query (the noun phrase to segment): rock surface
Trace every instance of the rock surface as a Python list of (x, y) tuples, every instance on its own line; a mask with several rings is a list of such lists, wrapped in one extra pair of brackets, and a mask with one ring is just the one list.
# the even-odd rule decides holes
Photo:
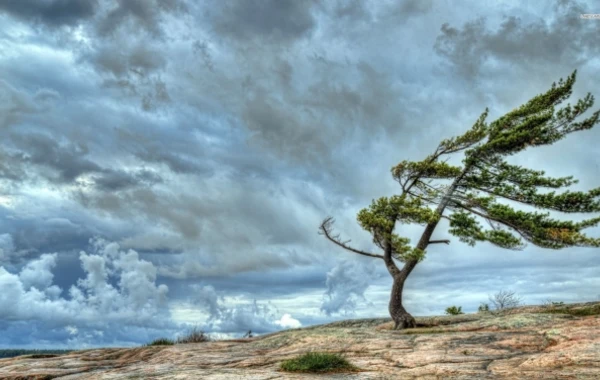
[[(343, 321), (325, 325), (290, 330), (249, 339), (126, 349), (98, 349), (74, 352), (70, 354), (44, 358), (24, 356), (0, 360), (0, 379), (203, 379), (397, 379), (600, 379), (600, 302), (553, 307), (531, 306), (500, 312), (437, 317), (417, 317), (418, 329), (391, 331), (392, 323), (385, 319), (371, 319)], [(293, 374), (281, 372), (278, 367), (281, 362), (309, 351), (342, 353), (353, 364), (361, 368), (362, 372), (331, 374)]]

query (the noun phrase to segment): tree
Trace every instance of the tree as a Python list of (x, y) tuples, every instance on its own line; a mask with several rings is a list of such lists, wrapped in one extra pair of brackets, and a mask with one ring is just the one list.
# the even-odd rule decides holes
[(493, 296), (489, 296), (489, 299), (493, 304), (496, 310), (502, 310), (517, 307), (521, 302), (521, 298), (515, 295), (515, 291), (506, 291), (502, 290)]
[[(560, 189), (578, 182), (572, 176), (555, 178), (545, 176), (545, 172), (510, 164), (504, 159), (528, 148), (553, 144), (573, 132), (590, 129), (599, 122), (600, 110), (580, 121), (574, 121), (593, 105), (594, 97), (589, 93), (572, 107), (570, 103), (555, 113), (555, 108), (571, 95), (576, 76), (575, 70), (565, 81), (561, 78), (558, 84), (553, 83), (551, 89), (491, 123), (486, 123), (488, 112), (487, 108), (471, 128), (462, 135), (441, 141), (433, 153), (421, 161), (402, 161), (391, 169), (392, 176), (401, 186), (402, 194), (373, 200), (371, 205), (358, 213), (357, 219), (362, 228), (372, 234), (374, 244), (382, 250), (382, 255), (353, 248), (332, 233), (333, 217), (328, 217), (321, 223), (319, 233), (337, 245), (356, 254), (383, 260), (393, 280), (389, 309), (396, 329), (416, 327), (415, 319), (402, 306), (403, 288), (406, 280), (417, 264), (423, 260), (429, 245), (442, 243), (449, 244), (450, 240), (436, 240), (431, 237), (441, 219), (449, 221), (449, 233), (472, 246), (477, 242), (487, 242), (505, 249), (522, 250), (527, 242), (543, 248), (558, 249), (577, 246), (588, 247), (600, 247), (600, 239), (591, 238), (582, 233), (583, 229), (597, 225), (600, 221), (599, 217), (576, 222), (553, 219), (548, 212), (521, 211), (502, 201), (511, 201), (536, 208), (567, 213), (591, 213), (600, 211), (600, 187), (590, 191), (540, 192), (540, 189)], [(415, 223), (425, 226), (417, 245), (411, 247), (409, 239), (393, 232), (398, 223)], [(444, 159), (455, 153), (464, 153), (461, 166), (450, 165)], [(479, 221), (486, 221), (489, 228), (485, 230)], [(397, 262), (403, 263), (402, 270), (397, 266)]]

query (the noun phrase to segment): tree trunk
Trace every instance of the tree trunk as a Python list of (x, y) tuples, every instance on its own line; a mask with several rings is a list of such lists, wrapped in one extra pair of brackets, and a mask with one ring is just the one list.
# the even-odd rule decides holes
[[(405, 310), (402, 304), (402, 294), (404, 283), (412, 271), (419, 262), (415, 260), (408, 260), (405, 264), (402, 270), (398, 270), (391, 258), (391, 244), (388, 239), (385, 244), (385, 250), (384, 259), (389, 272), (394, 279), (389, 306), (389, 311), (391, 316), (395, 323), (394, 329), (415, 328), (416, 324), (415, 318)], [(470, 168), (468, 164), (461, 174), (454, 180), (436, 209), (436, 213), (441, 217), (450, 200), (451, 196), (458, 186), (459, 183)], [(425, 250), (429, 244), (430, 239), (440, 219), (428, 223), (416, 247), (421, 250)]]
[(394, 328), (395, 330), (416, 327), (416, 322), (413, 316), (406, 311), (402, 304), (402, 294), (404, 283), (407, 277), (399, 275), (394, 277), (389, 306), (389, 312), (395, 324)]

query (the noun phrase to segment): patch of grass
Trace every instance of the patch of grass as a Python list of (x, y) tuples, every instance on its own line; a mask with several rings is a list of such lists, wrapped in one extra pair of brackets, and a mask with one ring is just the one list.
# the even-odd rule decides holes
[(167, 338), (159, 338), (157, 339), (156, 339), (150, 343), (149, 343), (144, 346), (153, 346), (170, 345), (174, 345), (175, 343), (174, 341)]
[(298, 357), (282, 362), (280, 366), (281, 370), (291, 372), (346, 372), (350, 371), (354, 372), (359, 370), (359, 369), (347, 361), (344, 357), (339, 354), (329, 353), (310, 352)]
[(566, 314), (574, 316), (583, 316), (600, 315), (600, 305), (593, 305), (595, 306), (584, 307), (576, 309), (567, 307), (561, 307), (551, 306), (547, 309), (540, 312), (544, 313), (561, 314)]
[(207, 342), (211, 341), (210, 337), (208, 336), (201, 330), (196, 327), (194, 327), (184, 336), (178, 338), (176, 343), (178, 344), (197, 343)]

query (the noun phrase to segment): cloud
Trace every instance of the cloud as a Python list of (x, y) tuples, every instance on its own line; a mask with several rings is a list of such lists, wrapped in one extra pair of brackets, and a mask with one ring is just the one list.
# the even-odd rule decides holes
[[(488, 105), (493, 116), (507, 112), (576, 68), (580, 69), (575, 94), (597, 88), (597, 22), (578, 18), (587, 5), (566, 0), (544, 6), (501, 3), (460, 6), (430, 1), (206, 1), (118, 0), (84, 4), (71, 1), (3, 2), (0, 71), (6, 74), (0, 82), (0, 229), (4, 271), (17, 277), (16, 292), (62, 307), (43, 320), (12, 319), (0, 325), (0, 339), (6, 345), (107, 342), (129, 345), (176, 332), (171, 317), (157, 313), (154, 323), (92, 323), (109, 295), (136, 305), (158, 294), (158, 284), (169, 285), (169, 301), (176, 304), (195, 294), (189, 283), (212, 285), (218, 297), (202, 301), (217, 330), (280, 329), (298, 319), (304, 325), (351, 315), (386, 315), (391, 281), (381, 264), (376, 271), (336, 263), (349, 255), (315, 233), (319, 224), (328, 215), (336, 216), (338, 230), (359, 248), (372, 249), (371, 237), (356, 224), (356, 213), (377, 197), (399, 193), (388, 169), (403, 159), (420, 160), (435, 149), (438, 140), (463, 133)], [(421, 314), (443, 312), (449, 298), (474, 308), (505, 283), (519, 284), (533, 300), (535, 291), (572, 295), (594, 284), (590, 257), (572, 249), (565, 252), (572, 276), (553, 283), (547, 278), (561, 260), (529, 246), (527, 255), (513, 256), (485, 247), (468, 249), (454, 240), (450, 246), (433, 246), (407, 282), (406, 304)], [(595, 130), (548, 149), (526, 152), (517, 164), (526, 164), (555, 176), (575, 174), (592, 189), (600, 161), (594, 153)], [(86, 248), (94, 235), (119, 244), (119, 259)], [(69, 301), (89, 314), (87, 323), (69, 314)], [(398, 233), (417, 239), (422, 228), (401, 226)], [(72, 4), (61, 19), (43, 11)], [(80, 304), (68, 293), (72, 286), (84, 293)], [(156, 278), (147, 264), (139, 264), (128, 249), (138, 252), (137, 260), (153, 263)], [(468, 282), (481, 284), (474, 296)], [(139, 289), (131, 299), (127, 289)], [(442, 224), (435, 233), (444, 235)]]
[(113, 51), (114, 45), (110, 44), (101, 45), (96, 49), (90, 52), (90, 55), (86, 56), (89, 62), (101, 72), (109, 73), (116, 77), (124, 76), (132, 73), (132, 72), (140, 76), (146, 76), (150, 73), (157, 71), (165, 67), (167, 63), (165, 57), (161, 55), (159, 49), (142, 41), (136, 41), (118, 51)]
[(422, 0), (424, 1), (416, 0), (407, 0), (399, 3), (397, 10), (402, 14), (403, 14), (407, 17), (416, 14), (425, 13), (429, 11), (433, 8), (433, 0)]
[(286, 41), (297, 39), (307, 35), (317, 26), (310, 9), (315, 2), (311, 0), (259, 0), (254, 2), (234, 1), (220, 2), (221, 6), (217, 7), (211, 7), (211, 20), (213, 27), (218, 34), (229, 37), (237, 41), (258, 40)]
[(40, 133), (32, 133), (30, 134), (13, 134), (11, 139), (15, 146), (23, 152), (19, 157), (22, 164), (32, 164), (50, 170), (42, 173), (45, 178), (53, 182), (64, 183), (71, 183), (84, 174), (91, 173), (101, 172), (102, 168), (99, 165), (85, 157), (88, 152), (86, 144), (61, 144), (48, 135)]
[(3, 79), (0, 79), (0, 129), (8, 128), (20, 120), (24, 115), (40, 113), (49, 110), (52, 106), (60, 97), (58, 93), (49, 89), (38, 89), (35, 93), (31, 94), (16, 88)]
[[(19, 278), (24, 290), (29, 291), (34, 287), (39, 290), (47, 290), (52, 286), (53, 278), (54, 277), (51, 271), (56, 266), (56, 254), (42, 254), (38, 260), (29, 262), (21, 271), (19, 275)], [(51, 291), (57, 290), (57, 288), (52, 288)]]
[(107, 13), (100, 19), (96, 27), (98, 35), (103, 37), (114, 33), (123, 27), (145, 31), (154, 37), (160, 37), (162, 34), (162, 24), (164, 20), (164, 16), (168, 14), (181, 12), (187, 9), (185, 2), (178, 0), (117, 0), (115, 7), (109, 9)]
[(457, 72), (466, 77), (478, 76), (482, 69), (492, 67), (491, 58), (508, 65), (516, 65), (521, 67), (542, 66), (549, 62), (571, 68), (580, 67), (600, 52), (600, 46), (593, 42), (593, 36), (597, 34), (597, 26), (579, 18), (580, 14), (586, 13), (587, 9), (578, 1), (556, 1), (553, 7), (553, 17), (535, 17), (528, 21), (513, 15), (505, 16), (497, 30), (488, 30), (485, 17), (481, 17), (464, 24), (462, 28), (456, 28), (447, 23), (442, 24), (435, 46), (436, 53), (445, 59)]
[(0, 3), (0, 11), (8, 13), (24, 21), (29, 21), (51, 27), (59, 27), (64, 25), (73, 26), (91, 18), (95, 15), (98, 5), (98, 0), (7, 0)]
[(250, 330), (254, 333), (261, 334), (281, 330), (279, 329), (301, 327), (301, 323), (286, 312), (277, 319), (277, 315), (281, 313), (270, 304), (261, 304), (255, 299), (250, 303), (237, 304), (229, 307), (222, 304), (225, 300), (224, 296), (218, 294), (213, 286), (207, 286), (191, 286), (194, 290), (194, 304), (203, 308), (208, 312), (209, 316), (208, 320), (202, 328), (212, 332), (229, 334), (234, 333), (244, 333)]
[(0, 264), (6, 264), (10, 263), (14, 261), (18, 261), (25, 256), (29, 252), (26, 250), (16, 250), (12, 235), (7, 233), (3, 233), (5, 234), (0, 234)]
[(295, 319), (289, 314), (284, 314), (281, 318), (281, 319), (274, 322), (276, 324), (280, 326), (284, 329), (291, 328), (298, 328), (302, 326), (302, 325), (299, 321)]
[(327, 290), (324, 295), (324, 299), (321, 305), (321, 309), (325, 314), (329, 316), (336, 313), (342, 313), (346, 315), (352, 314), (356, 308), (359, 301), (367, 301), (364, 294), (374, 280), (378, 277), (376, 273), (376, 269), (372, 262), (368, 266), (361, 262), (344, 260), (327, 273), (327, 278), (326, 282)]
[[(95, 346), (117, 342), (140, 343), (140, 339), (146, 336), (134, 335), (145, 328), (152, 330), (163, 329), (174, 331), (177, 326), (169, 321), (170, 315), (166, 306), (168, 286), (156, 284), (157, 269), (150, 262), (140, 259), (136, 251), (121, 251), (118, 244), (98, 239), (92, 241), (93, 253), (81, 252), (79, 257), (85, 276), (66, 291), (53, 284), (52, 269), (56, 266), (57, 254), (43, 254), (37, 259), (31, 261), (17, 274), (10, 273), (4, 267), (0, 267), (0, 321), (27, 321), (36, 326), (48, 328), (47, 336), (33, 328), (28, 335), (31, 340), (49, 340), (56, 345), (88, 345)], [(6, 344), (16, 337), (11, 334), (23, 333), (19, 323), (9, 325), (0, 344)], [(60, 330), (62, 325), (66, 332), (55, 340), (50, 336)], [(127, 327), (131, 327), (133, 331), (127, 332)]]

